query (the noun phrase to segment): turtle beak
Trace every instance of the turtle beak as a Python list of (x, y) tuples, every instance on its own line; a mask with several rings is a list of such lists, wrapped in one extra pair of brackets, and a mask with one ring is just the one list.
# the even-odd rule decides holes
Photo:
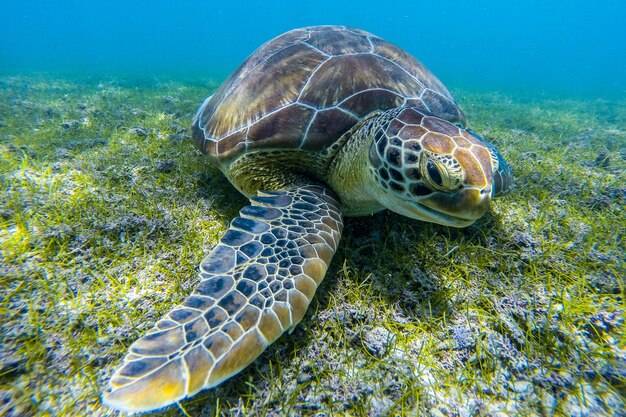
[(440, 209), (436, 209), (432, 208), (427, 205), (420, 202), (412, 201), (407, 201), (402, 206), (400, 210), (393, 210), (408, 217), (423, 221), (439, 224), (444, 226), (461, 228), (469, 226), (475, 222), (476, 218), (467, 218), (461, 217), (457, 214), (446, 213)]
[(482, 189), (470, 188), (462, 189), (454, 193), (450, 193), (438, 192), (431, 194), (428, 198), (416, 203), (419, 207), (421, 211), (426, 211), (432, 213), (438, 213), (436, 218), (444, 221), (430, 220), (437, 223), (455, 227), (465, 227), (470, 225), (484, 215), (488, 208), (491, 197), (491, 186)]

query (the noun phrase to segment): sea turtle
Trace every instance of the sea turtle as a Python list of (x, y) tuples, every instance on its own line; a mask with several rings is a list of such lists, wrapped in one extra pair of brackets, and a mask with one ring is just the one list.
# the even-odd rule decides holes
[(446, 88), (425, 66), (397, 46), (362, 30), (340, 26), (318, 26), (292, 30), (262, 45), (201, 105), (193, 119), (192, 130), (196, 145), (239, 191), (250, 198), (250, 204), (242, 209), (216, 246), (200, 264), (199, 283), (191, 295), (172, 310), (145, 335), (131, 345), (122, 365), (110, 379), (111, 392), (104, 394), (104, 402), (111, 407), (130, 412), (157, 409), (214, 386), (236, 374), (257, 358), (265, 348), (300, 322), (336, 251), (343, 227), (342, 217), (367, 215), (387, 208), (407, 217), (454, 227), (467, 227), (486, 212), (490, 199), (505, 192), (512, 183), (511, 170), (495, 147), (465, 127), (465, 117)]

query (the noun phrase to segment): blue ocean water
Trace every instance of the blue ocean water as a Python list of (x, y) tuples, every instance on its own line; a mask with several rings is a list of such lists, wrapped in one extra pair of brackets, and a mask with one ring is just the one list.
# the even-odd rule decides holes
[(0, 0), (0, 69), (1, 73), (42, 72), (166, 75), (183, 79), (225, 77), (259, 45), (284, 31), (305, 25), (338, 24), (353, 26), (369, 31), (406, 49), (424, 63), (449, 87), (460, 87), (602, 97), (626, 95), (626, 0), (600, 0), (593, 2), (578, 0), (530, 0), (511, 2), (496, 0), (400, 1), (362, 0), (358, 2), (318, 0), (293, 2), (166, 0), (92, 0)]

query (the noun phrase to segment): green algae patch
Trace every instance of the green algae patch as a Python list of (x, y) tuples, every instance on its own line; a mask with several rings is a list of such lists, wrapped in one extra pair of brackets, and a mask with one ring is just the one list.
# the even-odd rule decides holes
[[(303, 321), (292, 334), (283, 336), (250, 367), (217, 388), (203, 392), (163, 411), (162, 415), (444, 415), (618, 415), (623, 414), (626, 377), (626, 344), (624, 336), (626, 153), (626, 101), (564, 100), (457, 90), (456, 96), (473, 130), (495, 143), (513, 168), (516, 186), (510, 194), (494, 201), (488, 215), (466, 229), (454, 229), (413, 221), (388, 212), (346, 221), (344, 237), (327, 276)], [(0, 415), (115, 415), (99, 399), (128, 346), (195, 286), (197, 265), (218, 240), (231, 219), (246, 202), (194, 147), (188, 129), (193, 112), (218, 83), (73, 79), (45, 76), (1, 77), (0, 83)]]

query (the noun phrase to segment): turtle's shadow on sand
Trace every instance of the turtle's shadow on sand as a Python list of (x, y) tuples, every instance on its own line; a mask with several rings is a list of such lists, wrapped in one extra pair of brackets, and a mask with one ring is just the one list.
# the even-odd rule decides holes
[(226, 177), (216, 168), (210, 168), (197, 174), (195, 179), (198, 190), (198, 199), (210, 199), (212, 207), (217, 213), (221, 213), (225, 228), (229, 226), (232, 219), (238, 215), (239, 210), (249, 203), (248, 199), (232, 186)]

